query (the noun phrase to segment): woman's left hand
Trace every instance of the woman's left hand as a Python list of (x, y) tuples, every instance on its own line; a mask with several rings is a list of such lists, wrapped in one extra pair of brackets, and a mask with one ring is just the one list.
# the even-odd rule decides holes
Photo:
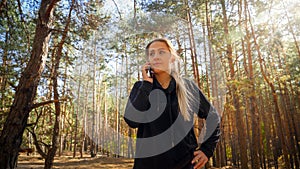
[(194, 164), (194, 169), (199, 169), (205, 165), (208, 161), (208, 158), (207, 157), (202, 151), (198, 150), (194, 152), (194, 157), (192, 161), (192, 164)]

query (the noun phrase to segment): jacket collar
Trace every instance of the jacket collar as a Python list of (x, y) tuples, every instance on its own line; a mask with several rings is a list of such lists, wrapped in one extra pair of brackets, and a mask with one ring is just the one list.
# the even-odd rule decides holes
[(163, 88), (155, 77), (154, 75), (153, 79), (153, 83), (156, 89), (157, 88), (164, 90), (166, 92), (170, 93), (174, 90), (176, 89), (176, 83), (175, 79), (171, 76), (171, 80), (169, 84), (168, 88), (165, 89)]

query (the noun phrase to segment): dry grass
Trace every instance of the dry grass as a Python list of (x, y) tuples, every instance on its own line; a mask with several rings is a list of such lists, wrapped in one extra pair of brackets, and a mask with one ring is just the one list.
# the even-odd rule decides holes
[[(73, 158), (72, 156), (72, 152), (66, 152), (60, 157), (56, 156), (54, 161), (54, 165), (53, 168), (56, 169), (132, 169), (133, 165), (133, 159), (123, 158), (116, 158), (103, 156), (99, 155), (95, 158), (91, 158), (89, 154), (84, 154), (83, 158), (79, 158), (79, 154), (78, 152), (77, 157)], [(43, 169), (44, 165), (44, 161), (40, 156), (36, 154), (34, 155), (28, 156), (25, 154), (21, 153), (18, 159), (18, 165), (17, 169)], [(226, 167), (218, 168), (212, 167), (209, 169), (236, 169), (235, 167), (229, 166), (224, 166)]]
[[(95, 168), (100, 169), (131, 169), (133, 166), (133, 161), (132, 159), (122, 158), (115, 158), (102, 156), (98, 156), (94, 158), (88, 157), (90, 156), (86, 154), (83, 158), (76, 157), (74, 158), (70, 155), (64, 155), (60, 157), (55, 157), (54, 163), (54, 167), (52, 168), (59, 169), (91, 169)], [(39, 157), (41, 156), (26, 156), (26, 154), (21, 154), (18, 159), (18, 165), (17, 169), (43, 169), (44, 165), (44, 160)]]

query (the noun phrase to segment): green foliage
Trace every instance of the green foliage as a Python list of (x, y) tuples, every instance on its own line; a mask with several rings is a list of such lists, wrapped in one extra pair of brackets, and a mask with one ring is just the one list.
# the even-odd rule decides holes
[[(287, 85), (288, 96), (296, 109), (300, 104), (290, 98), (297, 98), (295, 90), (299, 90), (300, 72), (300, 60), (296, 44), (291, 34), (292, 30), (299, 38), (299, 16), (291, 14), (290, 23), (283, 19), (286, 15), (283, 10), (273, 15), (266, 15), (266, 11), (272, 13), (273, 8), (268, 1), (247, 1), (250, 9), (250, 14), (257, 45), (255, 45), (249, 20), (245, 18), (243, 9), (239, 10), (240, 1), (225, 1), (228, 23), (228, 38), (224, 30), (224, 15), (219, 1), (187, 1), (187, 5), (180, 1), (165, 0), (153, 1), (139, 1), (134, 13), (122, 14), (122, 20), (103, 13), (103, 1), (90, 1), (76, 1), (72, 15), (69, 30), (63, 46), (62, 56), (59, 69), (59, 91), (61, 102), (64, 128), (61, 134), (66, 138), (72, 147), (75, 142), (73, 136), (75, 131), (78, 131), (78, 140), (83, 139), (85, 117), (91, 122), (93, 115), (101, 115), (102, 120), (106, 116), (108, 121), (103, 121), (98, 127), (104, 130), (105, 122), (112, 128), (120, 127), (121, 134), (128, 135), (128, 128), (122, 118), (129, 92), (134, 82), (141, 79), (140, 68), (146, 62), (145, 51), (146, 44), (155, 37), (168, 37), (176, 47), (181, 46), (180, 58), (186, 62), (181, 66), (186, 68), (186, 77), (193, 77), (192, 63), (190, 55), (190, 44), (186, 17), (188, 6), (191, 14), (197, 52), (201, 84), (205, 93), (211, 92), (212, 76), (211, 63), (209, 54), (214, 55), (222, 64), (217, 71), (225, 71), (227, 81), (226, 87), (236, 86), (236, 90), (225, 93), (227, 100), (225, 106), (226, 121), (222, 121), (224, 132), (236, 135), (235, 116), (236, 107), (233, 103), (233, 93), (240, 97), (240, 113), (251, 118), (248, 98), (253, 95), (257, 100), (259, 114), (272, 112), (275, 108), (271, 88), (262, 75), (263, 71), (268, 79), (275, 87), (275, 92), (280, 93), (282, 86)], [(23, 11), (21, 15), (16, 1), (9, 1), (0, 19), (0, 82), (1, 86), (0, 99), (0, 130), (5, 121), (5, 117), (10, 108), (19, 79), (31, 55), (31, 49), (37, 12), (37, 5), (32, 2), (27, 2), (21, 5)], [(54, 24), (49, 46), (49, 53), (45, 69), (37, 91), (36, 103), (53, 100), (52, 87), (52, 74), (54, 59), (66, 25), (71, 1), (59, 1), (53, 17)], [(27, 129), (35, 130), (39, 140), (47, 144), (51, 143), (54, 118), (54, 103), (34, 109), (30, 114), (28, 123), (37, 123)], [(261, 120), (260, 128), (264, 151), (272, 152), (266, 149), (266, 145), (271, 143), (266, 138), (266, 128), (264, 120), (274, 125), (269, 136), (279, 138), (276, 129), (277, 125), (271, 118)], [(230, 138), (225, 137), (226, 157), (231, 158), (235, 153), (231, 146), (237, 147), (236, 142), (229, 146)], [(235, 77), (230, 78), (230, 68), (228, 62), (228, 46), (232, 47), (233, 68)], [(249, 79), (249, 53), (252, 57), (254, 79)], [(23, 146), (32, 144), (32, 137), (26, 132), (24, 136)], [(106, 147), (111, 150), (117, 146), (111, 137)], [(247, 47), (245, 21), (250, 33), (250, 43)], [(212, 39), (208, 40), (207, 18), (209, 20)], [(279, 109), (283, 112), (287, 107), (281, 103)], [(206, 15), (205, 3), (207, 3), (209, 16)], [(126, 148), (127, 141), (123, 141), (121, 147)], [(77, 128), (75, 126), (76, 115), (79, 120)], [(269, 153), (266, 158), (273, 159), (273, 154)], [(251, 119), (246, 123), (251, 130)], [(284, 100), (282, 95), (278, 95), (278, 100)], [(224, 88), (223, 84), (219, 84), (218, 89)], [(119, 126), (115, 126), (116, 120), (120, 121)], [(274, 5), (278, 7), (278, 3), (274, 0)], [(259, 61), (258, 46), (261, 57)], [(132, 133), (134, 140), (136, 135)]]
[(30, 33), (34, 30), (35, 23), (34, 22), (27, 13), (21, 13), (15, 1), (7, 1), (6, 6), (1, 12), (0, 21), (0, 72), (0, 101), (1, 99), (0, 106), (0, 129), (1, 129), (13, 100), (13, 98), (21, 73), (24, 69), (29, 59), (32, 41), (34, 34)]
[(178, 17), (182, 18), (186, 18), (186, 16), (184, 12), (183, 12), (186, 8), (184, 3), (183, 2), (183, 1), (165, 0), (160, 0), (158, 1), (141, 1), (140, 4), (143, 10), (156, 13), (172, 14)]

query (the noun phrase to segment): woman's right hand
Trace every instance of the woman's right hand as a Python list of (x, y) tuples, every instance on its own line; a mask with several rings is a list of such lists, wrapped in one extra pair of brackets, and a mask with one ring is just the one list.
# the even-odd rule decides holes
[(148, 62), (144, 64), (142, 68), (142, 74), (143, 80), (148, 81), (151, 83), (153, 83), (153, 78), (148, 76), (147, 71), (149, 71), (150, 66), (151, 66), (149, 62)]

